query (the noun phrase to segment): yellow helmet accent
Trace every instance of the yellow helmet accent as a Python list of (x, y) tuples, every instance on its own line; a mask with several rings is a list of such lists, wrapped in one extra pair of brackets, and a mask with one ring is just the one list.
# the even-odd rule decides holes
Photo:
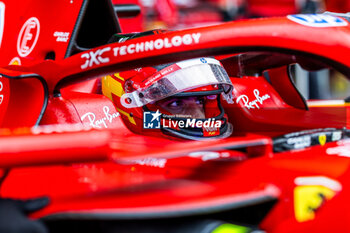
[[(113, 94), (117, 96), (120, 97), (125, 93), (123, 89), (122, 84), (116, 80), (110, 75), (109, 75), (102, 78), (102, 93), (111, 100), (113, 101), (112, 93)], [(124, 111), (119, 108), (116, 108), (119, 113), (125, 115), (132, 124), (136, 125), (136, 123), (133, 117), (130, 116), (130, 114)], [(113, 75), (119, 79), (124, 81), (125, 80), (121, 77), (120, 77), (119, 73), (117, 73)]]
[[(121, 83), (117, 81), (110, 75), (109, 75), (102, 78), (102, 93), (110, 99), (113, 100), (112, 98), (112, 94), (116, 95), (119, 97), (121, 97), (124, 93), (124, 91)], [(118, 78), (124, 80), (117, 74), (113, 75)]]
[(119, 113), (124, 115), (127, 116), (128, 120), (133, 124), (136, 125), (136, 123), (133, 117), (130, 116), (130, 114), (118, 108), (116, 108)]

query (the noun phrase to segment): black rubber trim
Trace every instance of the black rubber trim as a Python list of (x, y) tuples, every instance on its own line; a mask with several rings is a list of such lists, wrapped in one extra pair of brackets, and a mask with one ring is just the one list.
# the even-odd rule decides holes
[(76, 48), (77, 47), (76, 40), (83, 21), (89, 1), (90, 0), (84, 0), (82, 4), (81, 8), (76, 21), (68, 46), (64, 58), (66, 58), (72, 55), (72, 54)]

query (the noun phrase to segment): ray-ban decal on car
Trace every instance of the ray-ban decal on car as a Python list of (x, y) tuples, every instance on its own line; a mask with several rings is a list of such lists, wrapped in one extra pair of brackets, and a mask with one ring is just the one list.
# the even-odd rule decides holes
[(120, 114), (117, 112), (111, 112), (110, 108), (108, 106), (104, 106), (103, 109), (104, 117), (103, 117), (99, 119), (95, 119), (97, 118), (95, 113), (91, 112), (85, 113), (81, 118), (82, 122), (83, 121), (86, 119), (88, 120), (89, 126), (93, 127), (94, 128), (108, 128), (108, 123), (111, 124), (115, 118), (117, 118)]
[(254, 92), (255, 100), (251, 101), (250, 101), (248, 96), (246, 95), (239, 95), (241, 96), (237, 97), (236, 102), (237, 104), (241, 102), (242, 102), (245, 107), (249, 109), (255, 109), (255, 108), (259, 109), (261, 105), (262, 105), (264, 101), (270, 98), (271, 98), (269, 94), (266, 94), (262, 96), (260, 96), (260, 92), (258, 89), (254, 89), (253, 94)]

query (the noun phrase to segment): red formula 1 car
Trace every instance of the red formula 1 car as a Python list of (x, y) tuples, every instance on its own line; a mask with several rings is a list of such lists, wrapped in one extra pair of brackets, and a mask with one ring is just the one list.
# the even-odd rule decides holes
[[(110, 1), (68, 1), (57, 3), (38, 0), (27, 0), (20, 5), (12, 1), (0, 1), (1, 31), (1, 113), (0, 164), (3, 169), (1, 184), (1, 197), (16, 199), (28, 199), (46, 196), (50, 198), (50, 204), (30, 216), (43, 221), (50, 232), (244, 232), (260, 229), (269, 232), (308, 232), (349, 231), (348, 214), (342, 211), (348, 208), (349, 173), (348, 106), (346, 96), (339, 100), (306, 100), (295, 85), (303, 81), (306, 72), (326, 71), (325, 80), (329, 82), (350, 76), (350, 62), (347, 58), (350, 51), (350, 28), (347, 15), (322, 14), (310, 15), (292, 15), (280, 18), (248, 20), (207, 27), (168, 32), (109, 43), (112, 36), (133, 37), (122, 34)], [(184, 59), (194, 59), (212, 67), (223, 66), (230, 80), (214, 80), (234, 85), (224, 93), (232, 98), (230, 103), (222, 102), (228, 124), (232, 125), (232, 135), (225, 138), (216, 138), (216, 130), (203, 130), (202, 135), (210, 140), (185, 140), (159, 133), (148, 136), (152, 130), (147, 128), (147, 118), (118, 108), (113, 95), (124, 88), (117, 80), (126, 81), (122, 72), (174, 62), (178, 67)], [(111, 87), (101, 92), (101, 76), (106, 80), (113, 75), (118, 78), (109, 79)], [(131, 123), (141, 127), (141, 132), (135, 133), (126, 126)], [(226, 73), (213, 68), (215, 74)], [(131, 100), (144, 97), (140, 93)], [(125, 101), (123, 107), (134, 102)]]

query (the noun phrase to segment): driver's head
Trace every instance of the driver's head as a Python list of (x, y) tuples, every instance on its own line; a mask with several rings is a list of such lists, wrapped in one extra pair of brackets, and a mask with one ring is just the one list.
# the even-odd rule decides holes
[[(123, 120), (127, 127), (132, 131), (136, 133), (151, 135), (156, 135), (163, 134), (190, 139), (200, 139), (214, 137), (228, 137), (232, 132), (232, 126), (228, 122), (225, 114), (220, 102), (222, 97), (231, 104), (233, 86), (226, 72), (219, 61), (213, 58), (198, 58), (152, 67), (145, 67), (114, 74), (103, 78), (102, 86), (103, 88), (103, 93), (113, 101)], [(159, 128), (153, 129), (148, 129), (149, 124), (152, 119), (147, 121), (147, 116), (153, 113), (155, 117), (161, 115)], [(151, 122), (157, 125), (157, 121)]]

